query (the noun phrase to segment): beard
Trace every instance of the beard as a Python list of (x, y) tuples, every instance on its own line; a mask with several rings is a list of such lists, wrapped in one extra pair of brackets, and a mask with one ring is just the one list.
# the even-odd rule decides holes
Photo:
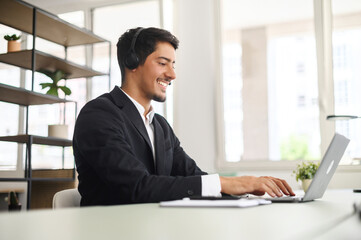
[(166, 96), (160, 96), (154, 95), (152, 98), (152, 100), (159, 102), (165, 102), (166, 100)]

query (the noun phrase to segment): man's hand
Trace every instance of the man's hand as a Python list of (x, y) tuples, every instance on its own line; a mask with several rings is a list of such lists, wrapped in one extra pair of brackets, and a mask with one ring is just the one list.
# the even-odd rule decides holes
[(283, 194), (287, 195), (294, 196), (295, 194), (292, 189), (285, 180), (277, 178), (271, 177), (262, 177), (244, 176), (239, 177), (220, 177), (221, 185), (221, 192), (226, 194), (239, 195), (249, 193), (260, 196), (266, 193), (273, 197), (279, 197), (283, 196)]

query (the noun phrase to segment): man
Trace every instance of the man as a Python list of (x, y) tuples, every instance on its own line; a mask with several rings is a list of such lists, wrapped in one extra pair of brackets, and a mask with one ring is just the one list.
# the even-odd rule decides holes
[(216, 174), (209, 175), (198, 168), (194, 160), (189, 157), (182, 148), (172, 129), (162, 116), (155, 114), (151, 105), (151, 100), (163, 102), (166, 98), (166, 89), (176, 77), (174, 69), (175, 61), (175, 51), (178, 47), (178, 40), (167, 31), (155, 28), (136, 28), (128, 31), (121, 36), (118, 42), (118, 60), (122, 75), (122, 88), (116, 86), (113, 90), (87, 103), (82, 109), (76, 122), (73, 141), (74, 152), (78, 173), (79, 185), (78, 189), (82, 197), (81, 206), (156, 202), (192, 196), (218, 196), (222, 193), (231, 194), (238, 194), (251, 193), (258, 195), (262, 195), (267, 192), (270, 196), (294, 195), (293, 191), (284, 180), (271, 177), (255, 177), (247, 176), (226, 178), (220, 177)]

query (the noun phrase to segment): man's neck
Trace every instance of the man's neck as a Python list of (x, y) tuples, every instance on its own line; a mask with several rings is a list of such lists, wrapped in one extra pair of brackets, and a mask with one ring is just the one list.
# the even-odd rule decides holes
[(122, 86), (121, 89), (132, 98), (137, 102), (144, 107), (145, 111), (144, 112), (144, 116), (145, 116), (150, 112), (152, 108), (151, 107), (151, 101), (147, 100), (146, 100), (142, 97), (136, 91), (132, 91), (131, 88), (125, 87), (127, 86)]

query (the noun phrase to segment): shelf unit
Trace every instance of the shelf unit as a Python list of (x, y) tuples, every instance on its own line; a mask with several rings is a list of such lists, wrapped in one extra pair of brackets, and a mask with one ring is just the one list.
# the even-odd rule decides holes
[[(38, 71), (42, 69), (46, 69), (52, 71), (59, 69), (67, 73), (67, 79), (85, 77), (101, 76), (105, 74), (77, 64), (60, 58), (52, 56), (41, 51), (35, 50), (35, 57), (36, 61), (35, 66), (35, 71)], [(7, 53), (5, 54), (0, 54), (0, 62), (12, 65), (29, 70), (33, 69), (32, 68), (32, 50), (23, 50), (23, 51)]]
[[(33, 177), (31, 161), (32, 157), (32, 144), (37, 144), (64, 147), (72, 147), (72, 140), (40, 136), (28, 134), (28, 126), (29, 106), (33, 105), (37, 105), (61, 103), (75, 103), (75, 117), (77, 113), (77, 104), (73, 101), (35, 92), (34, 85), (35, 72), (41, 70), (45, 69), (50, 71), (61, 70), (67, 73), (67, 80), (75, 78), (87, 78), (107, 75), (109, 81), (108, 85), (110, 88), (110, 61), (111, 45), (110, 41), (104, 39), (94, 34), (89, 30), (75, 26), (65, 21), (50, 13), (25, 2), (18, 0), (1, 0), (0, 5), (0, 24), (6, 25), (32, 35), (33, 39), (32, 49), (15, 52), (0, 54), (0, 62), (26, 69), (32, 71), (32, 78), (31, 91), (21, 88), (15, 87), (0, 83), (0, 101), (24, 106), (26, 110), (26, 125), (25, 134), (12, 136), (0, 136), (0, 141), (12, 142), (26, 145), (24, 177), (18, 178), (0, 178), (0, 181), (23, 181), (27, 182), (27, 209), (31, 208), (31, 192), (32, 182), (37, 181), (75, 181), (75, 166), (71, 178), (47, 177)], [(67, 60), (67, 47), (92, 44), (104, 42), (109, 44), (109, 73), (103, 73)], [(36, 49), (36, 38), (39, 37), (63, 46), (65, 53), (65, 60), (40, 51)]]

